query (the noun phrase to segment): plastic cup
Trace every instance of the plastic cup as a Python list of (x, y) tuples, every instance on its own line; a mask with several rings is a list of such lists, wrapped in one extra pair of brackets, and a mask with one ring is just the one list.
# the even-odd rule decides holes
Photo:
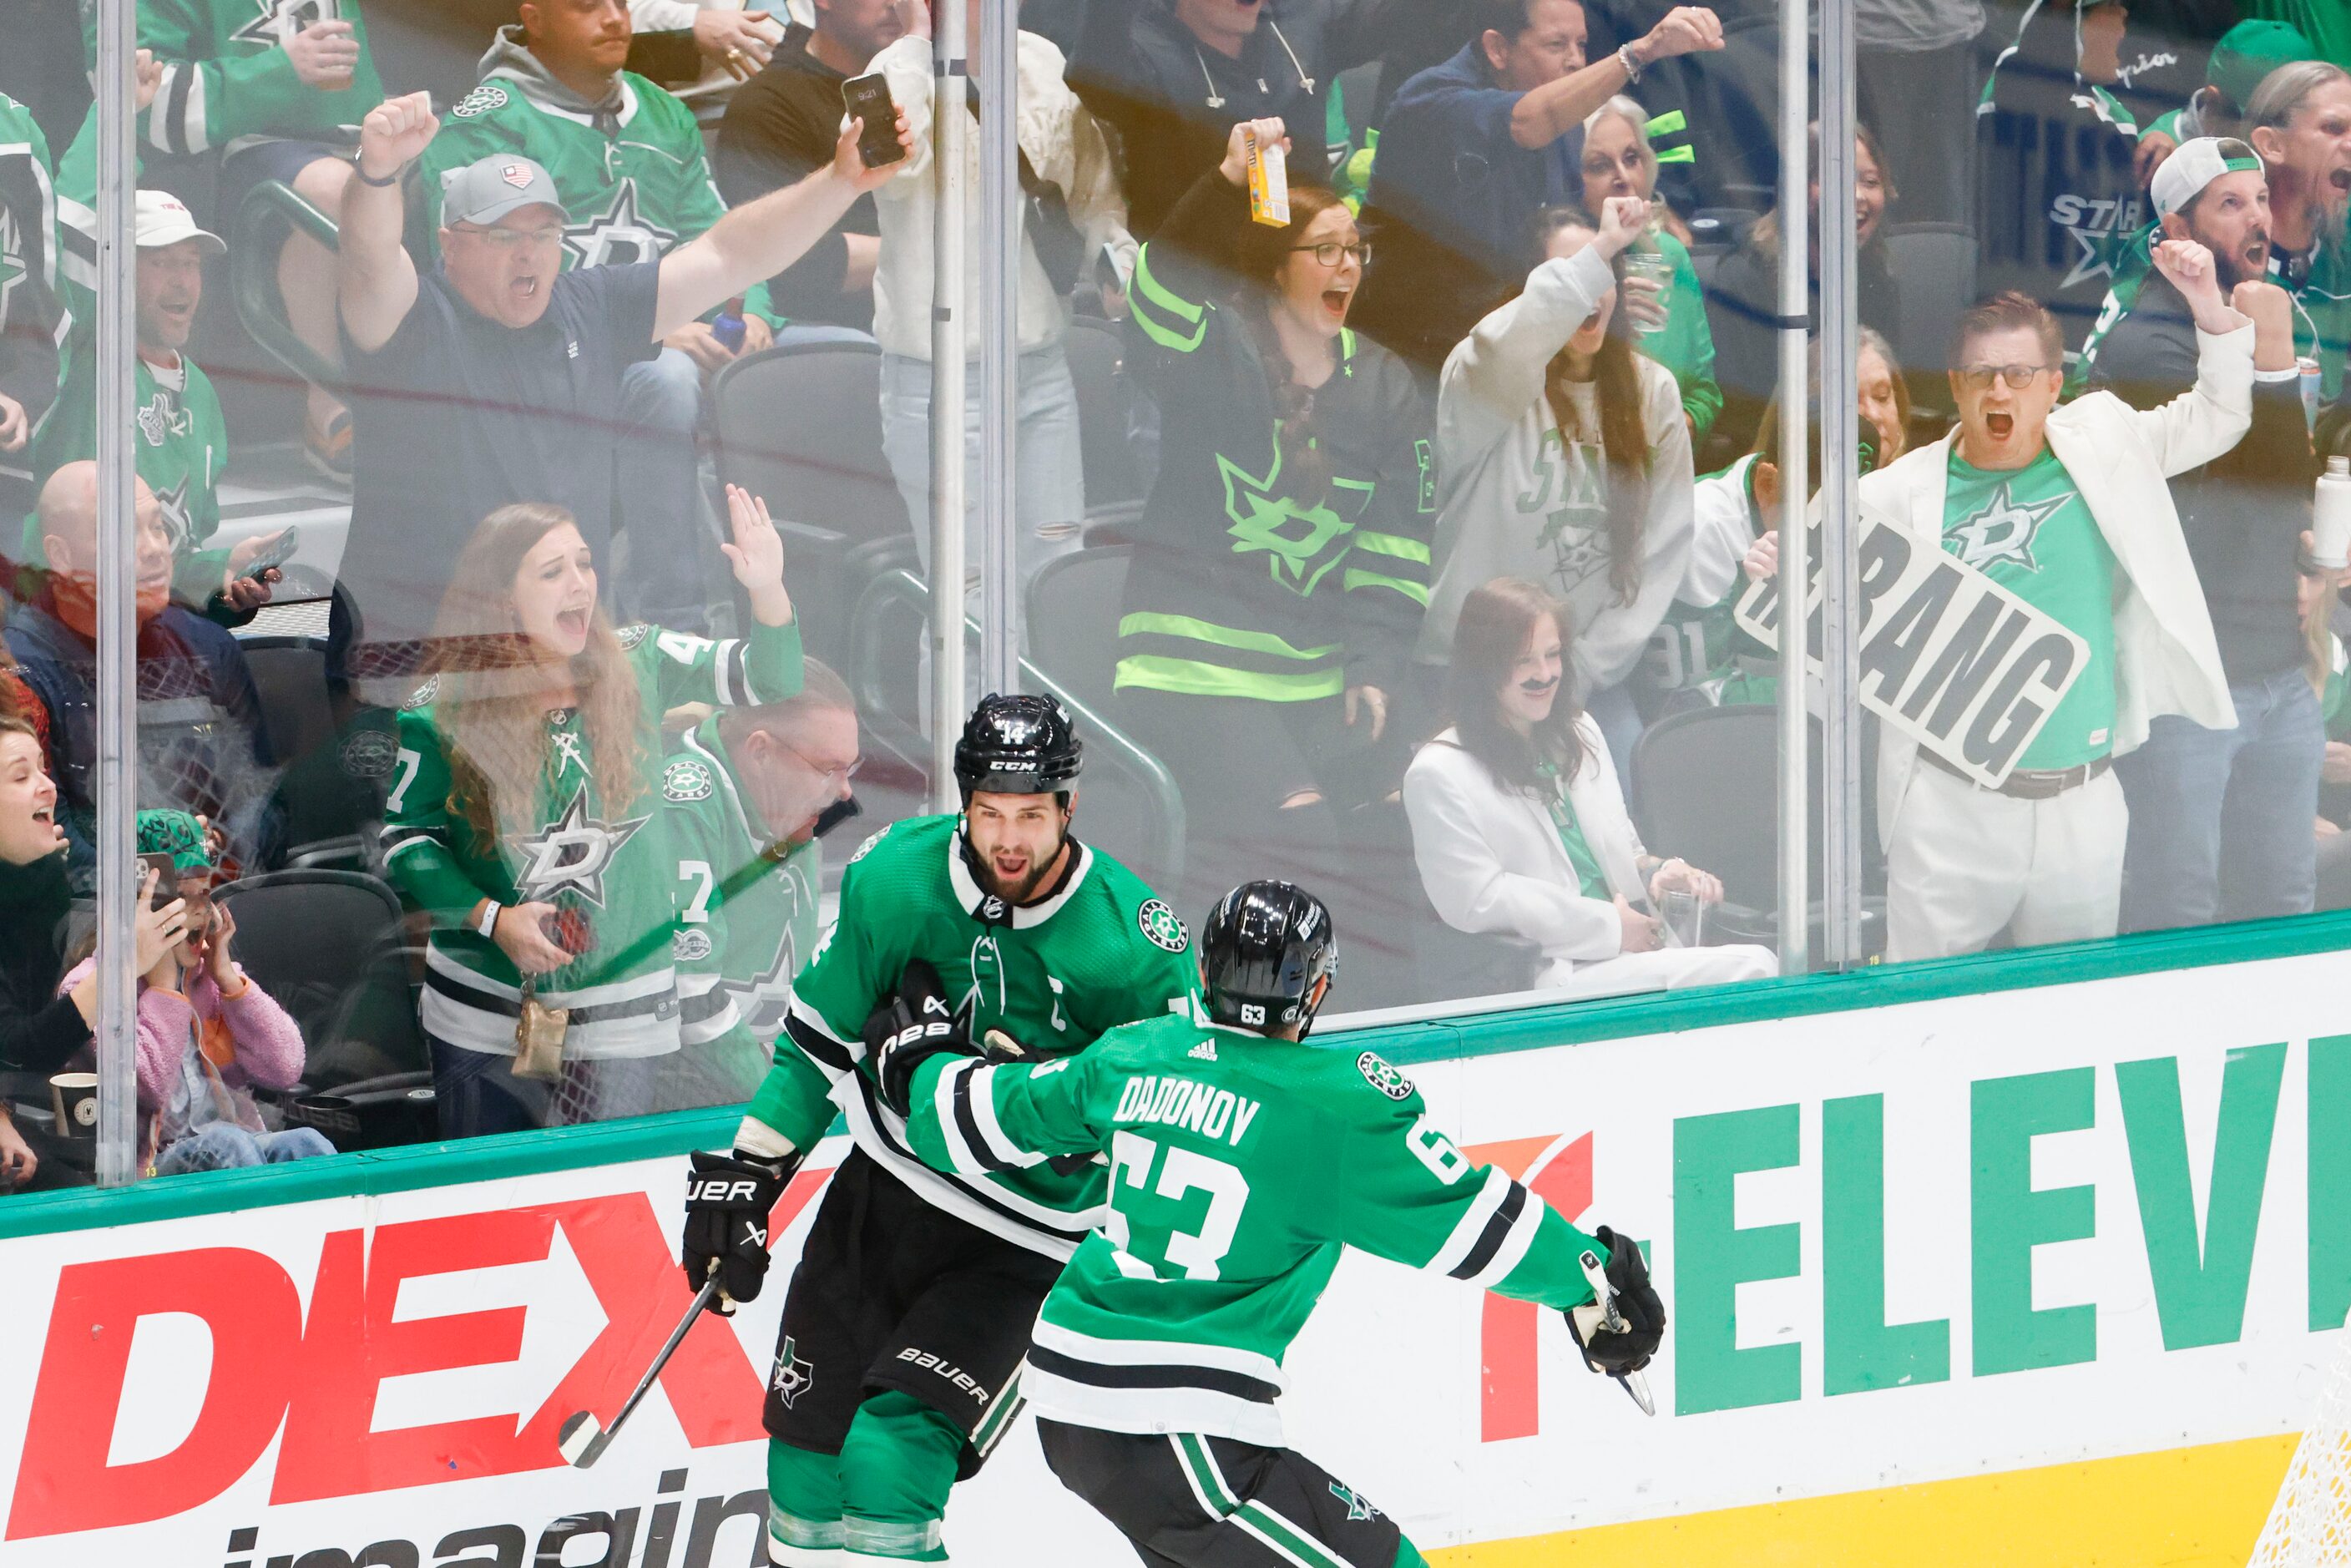
[(1679, 947), (1694, 947), (1701, 944), (1706, 904), (1696, 893), (1674, 888), (1664, 893), (1659, 901), (1659, 911), (1669, 946)]
[(51, 1075), (49, 1082), (57, 1134), (73, 1139), (95, 1139), (98, 1119), (98, 1075), (93, 1072), (67, 1072)]
[[(1672, 262), (1661, 253), (1646, 250), (1632, 250), (1625, 254), (1625, 272), (1628, 278), (1644, 278), (1656, 283), (1656, 292), (1650, 298), (1661, 312), (1669, 311), (1668, 297), (1672, 283), (1674, 269)], [(1645, 336), (1662, 331), (1668, 323), (1668, 319), (1663, 315), (1656, 322), (1636, 321), (1637, 330)]]

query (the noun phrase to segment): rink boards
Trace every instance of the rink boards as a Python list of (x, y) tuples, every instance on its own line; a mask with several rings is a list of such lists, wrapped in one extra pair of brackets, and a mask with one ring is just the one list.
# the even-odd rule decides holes
[[(1290, 1361), (1290, 1433), (1447, 1564), (2242, 1563), (2351, 1305), (2351, 963), (2339, 918), (2248, 932), (1768, 985), (1740, 996), (1622, 1001), (1332, 1038), (1333, 1046), (1390, 1053), (1474, 1153), (1511, 1168), (1562, 1212), (1642, 1237), (1674, 1317), (1650, 1418), (1581, 1366), (1557, 1318), (1379, 1261), (1351, 1256)], [(155, 1185), (130, 1195), (0, 1202), (0, 1487), (9, 1568), (147, 1563), (306, 1568), (478, 1564), (695, 1568), (751, 1562), (764, 1476), (758, 1416), (782, 1290), (822, 1172), (795, 1182), (768, 1292), (730, 1322), (704, 1319), (660, 1387), (592, 1472), (561, 1467), (553, 1432), (574, 1408), (611, 1415), (686, 1298), (673, 1260), (684, 1147), (724, 1144), (734, 1119), (713, 1113)], [(1049, 1476), (1024, 1429), (956, 1500), (948, 1525), (956, 1562), (989, 1568), (1133, 1561)]]

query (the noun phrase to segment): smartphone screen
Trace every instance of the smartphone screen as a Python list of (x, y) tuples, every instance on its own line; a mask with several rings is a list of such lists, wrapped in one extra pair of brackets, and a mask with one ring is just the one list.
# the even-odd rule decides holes
[(146, 853), (139, 856), (140, 867), (138, 881), (143, 884), (148, 870), (153, 869), (158, 874), (150, 903), (152, 908), (161, 909), (179, 896), (177, 889), (178, 874), (173, 858), (169, 853)]
[(848, 114), (862, 122), (858, 150), (865, 165), (872, 169), (902, 161), (906, 153), (897, 139), (894, 102), (884, 77), (878, 72), (845, 80), (841, 89)]

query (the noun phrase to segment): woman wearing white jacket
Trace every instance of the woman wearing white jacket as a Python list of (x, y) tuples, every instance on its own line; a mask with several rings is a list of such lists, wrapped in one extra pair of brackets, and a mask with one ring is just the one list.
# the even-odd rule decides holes
[(1653, 910), (1668, 891), (1689, 891), (1709, 904), (1723, 896), (1719, 880), (1680, 861), (1649, 855), (1632, 824), (1600, 728), (1562, 692), (1572, 626), (1567, 607), (1533, 582), (1503, 578), (1471, 591), (1460, 604), (1447, 700), (1455, 723), (1421, 749), (1405, 775), (1404, 796), (1423, 885), (1441, 918), (1458, 930), (1529, 937), (1540, 944), (1546, 962), (1538, 982), (1587, 996), (1758, 978), (1776, 972), (1775, 956), (1761, 946), (1668, 947)]
[(1678, 390), (1670, 372), (1632, 351), (1614, 269), (1616, 257), (1646, 230), (1648, 205), (1636, 198), (1612, 198), (1596, 231), (1582, 216), (1553, 210), (1540, 220), (1547, 258), (1532, 271), (1520, 297), (1489, 315), (1447, 359), (1441, 383), (1437, 428), (1440, 507), (1433, 564), (1436, 575), (1418, 653), (1424, 664), (1444, 664), (1454, 645), (1456, 621), (1469, 592), (1499, 576), (1533, 580), (1565, 601), (1580, 632), (1572, 653), (1579, 700), (1618, 753), (1628, 756), (1641, 722), (1623, 687), (1682, 582), (1692, 542), (1692, 456)]

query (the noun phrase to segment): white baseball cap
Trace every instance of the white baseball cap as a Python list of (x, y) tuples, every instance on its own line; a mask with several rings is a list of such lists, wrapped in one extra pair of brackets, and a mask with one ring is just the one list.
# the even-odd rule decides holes
[(2158, 167), (2150, 183), (2150, 193), (2158, 216), (2169, 216), (2189, 205), (2213, 180), (2234, 172), (2262, 172), (2262, 162), (2249, 145), (2234, 138), (2199, 137), (2181, 143)]
[(227, 247), (220, 237), (198, 227), (191, 212), (179, 198), (165, 192), (142, 188), (136, 192), (134, 208), (135, 244), (139, 249), (160, 248), (191, 239), (202, 240), (205, 255), (225, 255)]

